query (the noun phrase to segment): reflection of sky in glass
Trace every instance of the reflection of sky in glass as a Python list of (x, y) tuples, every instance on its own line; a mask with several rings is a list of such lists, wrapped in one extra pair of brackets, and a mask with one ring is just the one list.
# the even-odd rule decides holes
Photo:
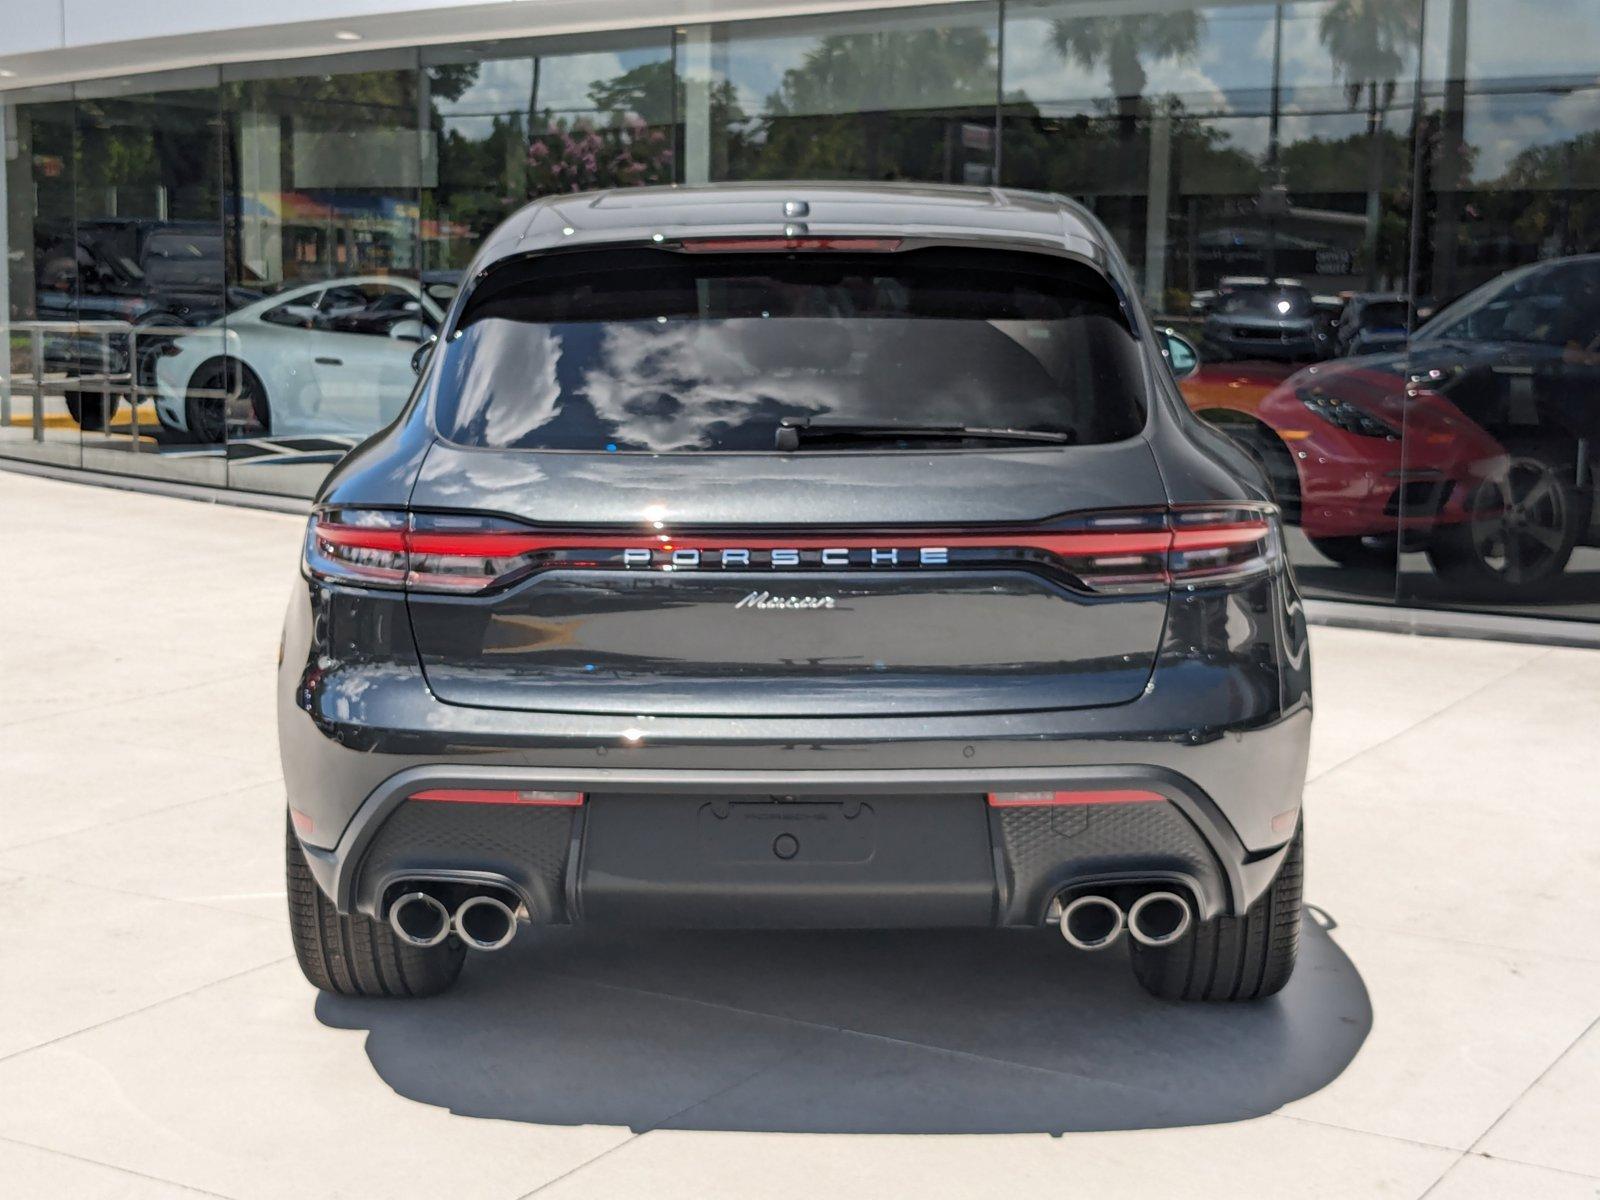
[[(537, 101), (540, 112), (548, 108), (557, 112), (592, 112), (589, 90), (594, 82), (613, 79), (641, 65), (670, 58), (664, 39), (659, 39), (652, 45), (639, 49), (553, 55), (541, 58)], [(529, 57), (489, 59), (480, 63), (476, 82), (456, 101), (435, 98), (434, 103), (439, 112), (448, 117), (500, 115), (527, 112), (533, 78), (533, 60)], [(669, 121), (669, 113), (639, 114), (649, 121)]]
[[(1499, 178), (1517, 154), (1531, 146), (1559, 143), (1600, 127), (1600, 76), (1593, 51), (1600, 42), (1600, 3), (1595, 0), (1469, 0), (1467, 76), (1473, 86), (1508, 80), (1528, 81), (1520, 96), (1481, 96), (1469, 103), (1467, 139), (1477, 150), (1474, 178), (1481, 183)], [(1195, 52), (1186, 56), (1145, 56), (1146, 96), (1177, 96), (1189, 112), (1233, 119), (1208, 122), (1227, 134), (1230, 147), (1261, 157), (1267, 148), (1275, 6), (1252, 3), (1199, 7), (1205, 25)], [(1048, 114), (1102, 113), (1111, 97), (1110, 74), (1103, 63), (1087, 68), (1062, 56), (1051, 44), (1052, 20), (1083, 17), (1084, 7), (1059, 0), (1053, 3), (1008, 5), (1003, 86), (1008, 98), (1025, 98)], [(1281, 140), (1285, 144), (1312, 137), (1341, 137), (1365, 127), (1335, 132), (1332, 124), (1347, 106), (1342, 77), (1323, 40), (1321, 26), (1328, 0), (1304, 0), (1283, 5)], [(1446, 75), (1451, 0), (1413, 0), (1426, 6), (1426, 42), (1421, 51), (1432, 104), (1435, 108)], [(1418, 48), (1406, 47), (1385, 127), (1407, 136)], [(1098, 13), (1138, 15), (1174, 11), (1173, 7), (1142, 0), (1122, 6), (1095, 6)], [(1563, 90), (1540, 89), (1540, 78), (1562, 80)]]
[[(1600, 4), (1593, 0), (1469, 0), (1467, 78), (1477, 81), (1576, 77), (1596, 81), (1596, 47), (1600, 45)], [(1425, 60), (1426, 76), (1436, 84), (1448, 76), (1446, 33), (1452, 7), (1451, 0), (1427, 0), (1428, 45)]]
[[(987, 32), (992, 42), (995, 31), (995, 10), (987, 6), (898, 14), (844, 14), (825, 18), (729, 26), (729, 39), (718, 44), (714, 55), (719, 75), (733, 83), (740, 107), (748, 114), (759, 115), (767, 111), (767, 98), (779, 90), (785, 71), (802, 67), (808, 55), (829, 35), (888, 34), (931, 29), (975, 29)], [(922, 74), (912, 84), (915, 93), (899, 95), (889, 86), (870, 106), (852, 105), (850, 112), (863, 107), (890, 109), (925, 108), (963, 104), (970, 98), (953, 88), (941, 95), (936, 81)]]
[(1104, 364), (1111, 352), (1100, 350), (1093, 367), (1077, 361), (1085, 341), (1107, 337), (1112, 326), (1107, 319), (1090, 317), (1054, 321), (828, 318), (630, 321), (543, 326), (490, 318), (471, 325), (445, 365), (446, 386), (458, 389), (453, 413), (447, 401), (441, 419), (445, 433), (478, 444), (600, 450), (605, 445), (662, 452), (710, 448), (767, 449), (780, 418), (834, 416), (854, 420), (926, 421), (996, 427), (1067, 428), (1080, 406), (1111, 412), (1135, 393), (1131, 378)]
[[(1263, 112), (1272, 83), (1274, 6), (1270, 4), (1201, 7), (1202, 27), (1199, 41), (1191, 55), (1145, 55), (1141, 61), (1148, 78), (1146, 96), (1178, 95), (1191, 112)], [(1004, 87), (1009, 98), (1020, 94), (1051, 112), (1095, 111), (1095, 103), (1111, 96), (1110, 74), (1104, 63), (1089, 68), (1061, 55), (1051, 43), (1053, 21), (1084, 19), (1081, 5), (1057, 3), (1008, 7)], [(1326, 101), (1340, 82), (1318, 30), (1327, 3), (1314, 1), (1283, 5), (1283, 76), (1285, 109)], [(1140, 4), (1108, 11), (1138, 16), (1177, 11), (1171, 6)], [(1401, 75), (1408, 78), (1413, 68), (1408, 66)]]
[[(1469, 109), (1468, 140), (1477, 150), (1474, 179), (1485, 183), (1500, 177), (1519, 153), (1531, 146), (1555, 144), (1600, 127), (1600, 73), (1595, 70), (1593, 46), (1600, 43), (1600, 3), (1595, 0), (1471, 0), (1468, 6), (1468, 77), (1476, 83), (1559, 78), (1565, 91), (1475, 98)], [(1177, 96), (1191, 113), (1211, 115), (1232, 148), (1261, 158), (1267, 149), (1275, 6), (1269, 2), (1201, 6), (1202, 36), (1191, 55), (1145, 55), (1146, 96)], [(732, 24), (713, 55), (720, 76), (732, 82), (744, 111), (759, 116), (789, 69), (800, 67), (825, 36), (837, 33), (888, 33), (931, 28), (993, 28), (987, 7), (946, 11), (847, 15), (829, 19), (821, 30), (816, 18)], [(1087, 67), (1062, 56), (1051, 44), (1052, 21), (1086, 18), (1085, 6), (1072, 0), (1009, 4), (1003, 68), (1005, 94), (1032, 102), (1047, 114), (1104, 113), (1112, 93), (1105, 63)], [(1320, 26), (1331, 0), (1300, 0), (1283, 5), (1281, 141), (1342, 137), (1358, 131), (1359, 114), (1345, 130), (1338, 117), (1349, 108)], [(542, 59), (538, 102), (559, 112), (590, 112), (589, 86), (670, 55), (664, 41), (636, 48), (552, 54)], [(459, 101), (435, 101), (437, 108), (466, 137), (487, 136), (487, 115), (526, 112), (533, 71), (531, 57), (484, 60), (476, 82)], [(1445, 74), (1451, 0), (1413, 0), (1427, 9), (1423, 63), (1435, 104)], [(1407, 47), (1385, 126), (1404, 137), (1408, 126), (1417, 48)], [(913, 95), (884, 94), (879, 103), (888, 110), (960, 103), (957, 95), (942, 96), (923, 79)], [(1097, 15), (1139, 17), (1176, 10), (1155, 0), (1134, 0), (1126, 5), (1093, 5)], [(651, 120), (668, 120), (666, 113), (644, 115)]]

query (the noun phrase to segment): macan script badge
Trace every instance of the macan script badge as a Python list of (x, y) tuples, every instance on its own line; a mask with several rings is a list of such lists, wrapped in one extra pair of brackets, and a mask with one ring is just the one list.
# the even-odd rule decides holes
[(752, 591), (744, 596), (733, 605), (737, 609), (784, 610), (833, 609), (837, 606), (836, 598), (831, 595), (814, 596), (774, 595), (766, 591)]

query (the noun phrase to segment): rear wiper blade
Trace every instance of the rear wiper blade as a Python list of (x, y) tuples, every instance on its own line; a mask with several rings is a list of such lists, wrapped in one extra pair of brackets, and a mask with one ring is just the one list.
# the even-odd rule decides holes
[(781, 451), (797, 451), (804, 440), (872, 440), (961, 438), (1002, 442), (1017, 442), (1067, 445), (1076, 442), (1076, 434), (1072, 432), (970, 426), (957, 424), (839, 421), (783, 418), (775, 432), (775, 448)]

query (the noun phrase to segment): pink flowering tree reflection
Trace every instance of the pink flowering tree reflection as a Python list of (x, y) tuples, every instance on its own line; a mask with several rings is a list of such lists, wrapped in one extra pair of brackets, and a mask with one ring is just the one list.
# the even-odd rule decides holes
[(665, 133), (631, 114), (613, 119), (610, 124), (600, 128), (588, 117), (551, 119), (544, 132), (531, 135), (527, 155), (530, 194), (568, 193), (600, 188), (671, 183), (673, 150)]

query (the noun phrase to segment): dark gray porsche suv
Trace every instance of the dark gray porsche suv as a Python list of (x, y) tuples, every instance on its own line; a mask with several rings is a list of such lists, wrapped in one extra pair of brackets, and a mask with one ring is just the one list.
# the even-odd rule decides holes
[(1266, 480), (1250, 458), (1187, 411), (1119, 256), (1095, 219), (1059, 197), (996, 190), (809, 184), (614, 191), (538, 201), (503, 224), (478, 253), (401, 417), (343, 461), (317, 497), (283, 640), (278, 719), (289, 806), (287, 865), (292, 926), (301, 967), (317, 987), (344, 994), (421, 996), (450, 986), (470, 949), (497, 950), (525, 924), (603, 923), (712, 928), (1052, 927), (1083, 951), (1127, 941), (1136, 978), (1158, 997), (1249, 1001), (1279, 991), (1292, 972), (1301, 915), (1301, 799), (1311, 714), (1306, 629)]

